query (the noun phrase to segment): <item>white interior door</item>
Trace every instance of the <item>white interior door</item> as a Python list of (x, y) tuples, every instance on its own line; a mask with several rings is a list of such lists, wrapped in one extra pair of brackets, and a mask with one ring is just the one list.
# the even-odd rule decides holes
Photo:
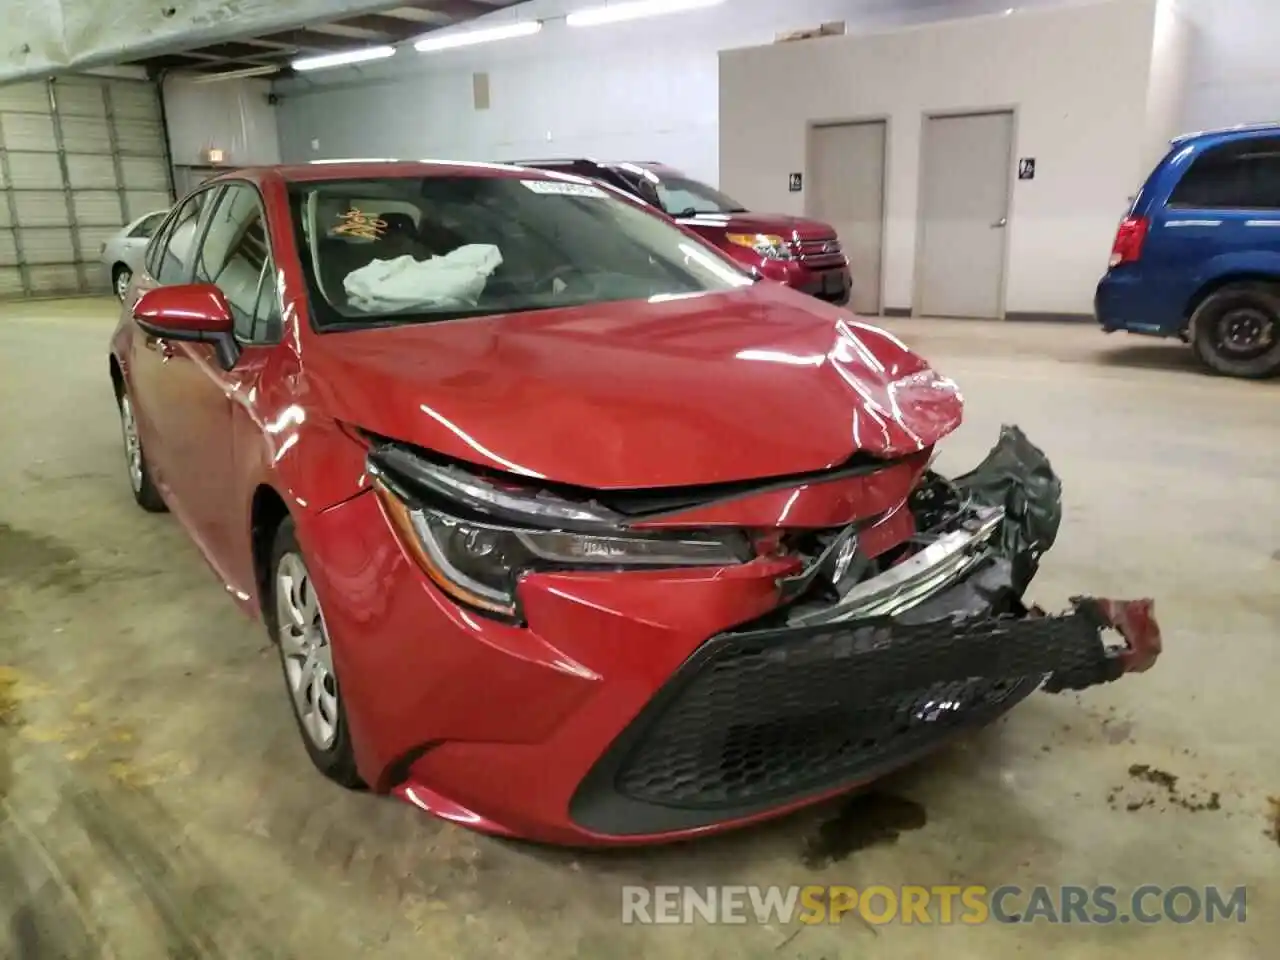
[(921, 164), (922, 179), (917, 299), (919, 312), (928, 316), (988, 318), (1001, 317), (1012, 159), (1013, 115), (1009, 111), (965, 116), (930, 118), (926, 121)]
[(816, 126), (809, 133), (809, 185), (807, 190), (806, 212), (810, 216), (831, 224), (836, 230), (850, 263), (853, 284), (851, 306), (861, 314), (879, 314), (880, 308), (884, 202), (886, 122), (877, 121)]

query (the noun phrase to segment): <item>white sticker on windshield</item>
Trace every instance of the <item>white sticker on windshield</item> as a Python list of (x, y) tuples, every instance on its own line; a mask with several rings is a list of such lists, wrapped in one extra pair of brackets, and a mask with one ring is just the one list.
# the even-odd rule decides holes
[(520, 182), (530, 191), (541, 194), (590, 197), (601, 199), (606, 199), (608, 195), (605, 191), (598, 187), (588, 184), (550, 180), (521, 180)]

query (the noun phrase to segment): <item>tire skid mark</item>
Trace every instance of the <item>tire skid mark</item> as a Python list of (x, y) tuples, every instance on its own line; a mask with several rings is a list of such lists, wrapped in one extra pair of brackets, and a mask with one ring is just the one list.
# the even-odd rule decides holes
[[(0, 956), (24, 960), (74, 960), (81, 957), (111, 960), (156, 955), (178, 960), (271, 960), (288, 955), (257, 938), (267, 928), (252, 906), (235, 891), (235, 882), (186, 841), (186, 832), (147, 787), (134, 785), (95, 769), (92, 762), (68, 765), (51, 744), (32, 743), (19, 736), (23, 718), (11, 711), (0, 728), (0, 924)], [(121, 916), (113, 916), (115, 930), (95, 920), (93, 908), (76, 889), (95, 890), (94, 871), (127, 895), (123, 907), (143, 924), (121, 924)], [(148, 928), (156, 938), (156, 953), (141, 952), (135, 937)], [(123, 955), (110, 945), (112, 932), (129, 940)], [(15, 776), (16, 750), (21, 750), (21, 780)], [(72, 849), (87, 846), (93, 856), (73, 855)]]
[(16, 782), (14, 752), (16, 738), (27, 722), (22, 705), (32, 692), (24, 676), (11, 667), (0, 666), (0, 891), (5, 892), (0, 902), (0, 917), (8, 928), (0, 933), (0, 948), (7, 936), (16, 960), (41, 960), (52, 957), (97, 957), (114, 960), (115, 954), (108, 948), (97, 948), (103, 938), (70, 881), (59, 866), (56, 857), (31, 826), (24, 821), (9, 796)]
[[(113, 797), (91, 789), (64, 793), (64, 801), (94, 848), (116, 867), (116, 875), (132, 883), (161, 924), (170, 958), (224, 958), (239, 960), (276, 958), (283, 955), (257, 939), (257, 931), (264, 929), (254, 909), (236, 893), (233, 881), (184, 841), (184, 832), (161, 805), (141, 790), (116, 790)], [(226, 939), (232, 940), (232, 949), (223, 949)]]
[[(45, 844), (20, 820), (10, 804), (0, 796), (0, 888), (15, 899), (8, 905), (7, 932), (15, 960), (47, 960), (51, 958), (96, 958), (115, 960), (116, 955), (105, 942), (102, 935)], [(31, 864), (34, 858), (42, 876), (36, 876)], [(0, 936), (0, 948), (5, 941)]]

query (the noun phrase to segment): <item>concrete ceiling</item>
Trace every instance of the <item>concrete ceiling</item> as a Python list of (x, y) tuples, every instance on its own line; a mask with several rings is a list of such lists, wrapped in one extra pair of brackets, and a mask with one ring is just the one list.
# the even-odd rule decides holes
[(155, 70), (179, 70), (197, 73), (237, 72), (282, 65), (297, 57), (397, 42), (513, 5), (520, 0), (110, 0), (2, 0), (9, 21), (0, 37), (0, 82), (108, 65), (139, 64)]

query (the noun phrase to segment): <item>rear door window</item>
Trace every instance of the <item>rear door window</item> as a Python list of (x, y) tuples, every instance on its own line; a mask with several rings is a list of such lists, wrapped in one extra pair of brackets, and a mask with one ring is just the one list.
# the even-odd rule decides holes
[(1280, 138), (1260, 138), (1233, 142), (1210, 149), (1197, 158), (1171, 194), (1169, 206), (1174, 208), (1280, 210)]

